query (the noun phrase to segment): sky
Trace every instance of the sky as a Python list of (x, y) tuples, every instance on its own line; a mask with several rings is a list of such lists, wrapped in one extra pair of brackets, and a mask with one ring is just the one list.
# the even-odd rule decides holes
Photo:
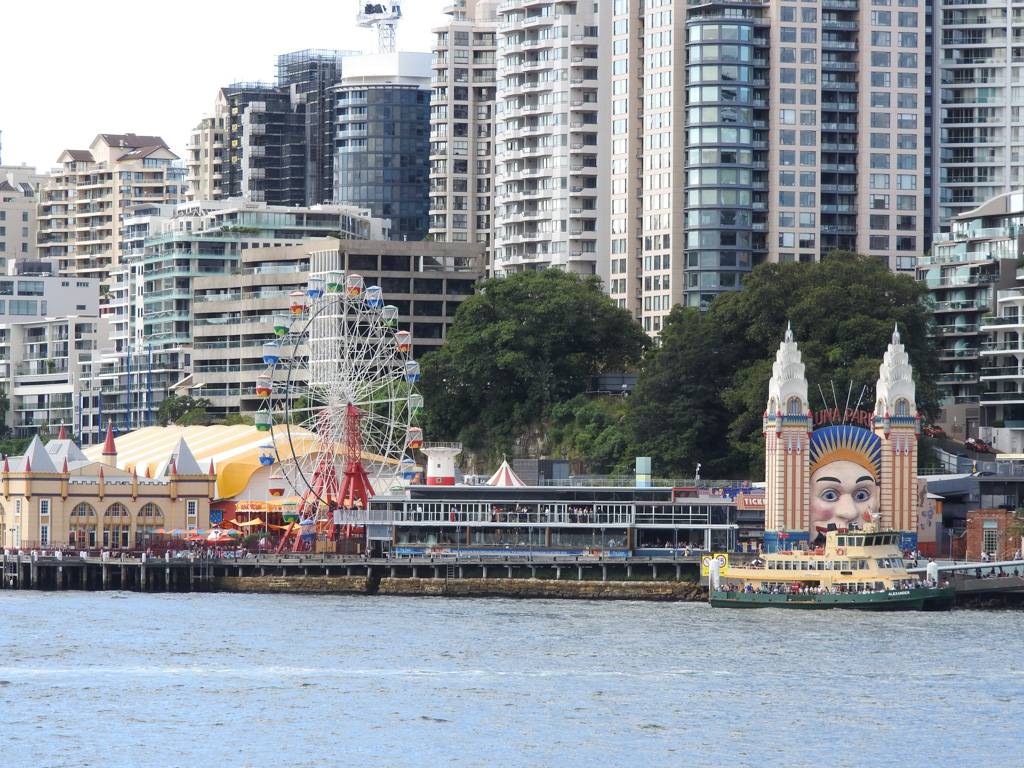
[[(79, 0), (49, 0), (45, 2), (4, 3), (3, 70), (0, 80), (0, 160), (5, 165), (28, 165), (48, 173), (65, 149), (86, 149), (99, 133), (130, 133), (159, 136), (183, 159), (190, 131), (204, 116), (212, 113), (218, 89), (235, 82), (275, 81), (277, 55), (306, 49), (375, 50), (376, 32), (354, 26), (360, 1), (301, 0), (244, 2), (220, 0), (178, 0), (173, 3), (149, 3), (138, 0), (105, 0), (101, 3), (84, 3)], [(432, 37), (430, 30), (445, 23), (442, 0), (406, 0), (397, 33), (397, 48), (402, 51), (430, 51)]]

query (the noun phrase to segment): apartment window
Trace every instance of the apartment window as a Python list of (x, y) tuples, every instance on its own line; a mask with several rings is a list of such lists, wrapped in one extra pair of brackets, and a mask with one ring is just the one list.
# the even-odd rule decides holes
[(896, 236), (896, 251), (917, 251), (916, 240), (916, 236)]
[(799, 177), (799, 184), (803, 187), (812, 187), (816, 186), (816, 172), (812, 171), (801, 171)]
[(9, 315), (36, 315), (38, 307), (37, 302), (33, 300), (11, 300), (9, 303)]
[[(801, 38), (800, 42), (803, 44), (817, 44), (817, 30), (813, 28), (801, 28)], [(807, 10), (815, 10), (813, 9), (804, 9)]]
[[(871, 51), (871, 63), (872, 67), (881, 68), (886, 68), (891, 66), (891, 53), (887, 51)], [(880, 86), (876, 81), (876, 76), (885, 75), (886, 81), (888, 78), (888, 73), (880, 72), (872, 72), (871, 80), (872, 86), (879, 87), (888, 87), (888, 82)]]
[(916, 229), (917, 223), (916, 225), (917, 218), (916, 216), (908, 215), (898, 215), (896, 218), (896, 223), (897, 229)]
[(888, 133), (871, 133), (870, 140), (870, 146), (873, 148), (884, 148), (888, 149), (890, 145), (890, 138)]
[(788, 146), (795, 145), (796, 141), (796, 132), (793, 130), (788, 129), (779, 131), (779, 143), (784, 146)]
[(800, 151), (800, 167), (816, 167), (816, 153), (813, 151)]
[(917, 200), (916, 196), (910, 195), (897, 195), (897, 209), (908, 211), (917, 209)]
[(897, 189), (904, 190), (913, 190), (917, 188), (917, 176), (913, 174), (897, 174)]
[(799, 204), (801, 208), (816, 208), (816, 193), (812, 192), (799, 192)]
[(917, 73), (898, 73), (898, 88), (917, 88), (918, 78)]
[(796, 63), (796, 49), (789, 47), (780, 47), (780, 63)]
[(817, 142), (817, 135), (815, 131), (800, 131), (800, 146), (816, 146)]
[(869, 217), (869, 228), (877, 230), (885, 230), (889, 229), (889, 224), (890, 218), (888, 215), (872, 214)]
[(795, 166), (795, 150), (779, 150), (779, 164), (783, 166)]
[(779, 186), (795, 186), (795, 172), (791, 171), (779, 171)]
[(890, 158), (888, 154), (870, 153), (870, 167), (874, 169), (888, 169), (890, 166)]
[(898, 25), (901, 27), (918, 27), (918, 14), (915, 12), (898, 12)]
[(795, 125), (796, 121), (796, 110), (788, 109), (781, 109), (779, 112), (779, 122), (783, 125)]
[(917, 170), (917, 155), (911, 155), (899, 154), (897, 157), (897, 168), (903, 170)]
[(889, 195), (885, 194), (871, 194), (869, 200), (871, 210), (889, 210), (890, 204)]
[(877, 47), (891, 47), (891, 33), (887, 31), (871, 31), (871, 45)]
[(815, 105), (817, 102), (817, 91), (810, 89), (801, 89), (800, 94), (800, 103), (803, 105)]
[(812, 228), (816, 226), (816, 214), (812, 212), (799, 212), (799, 226), (802, 228)]
[(785, 22), (796, 22), (796, 9), (792, 7), (780, 7), (780, 21)]
[(778, 245), (782, 248), (791, 248), (795, 247), (796, 235), (792, 232), (779, 232)]
[(916, 48), (918, 44), (918, 34), (915, 32), (902, 32), (898, 34), (899, 43), (899, 47), (904, 48)]
[(890, 93), (883, 91), (871, 91), (871, 108), (890, 108)]
[(897, 93), (897, 107), (901, 109), (916, 109), (918, 105), (917, 94), (915, 93)]
[(794, 191), (779, 191), (779, 205), (785, 207), (794, 207), (796, 199)]
[(779, 212), (778, 216), (779, 226), (781, 228), (792, 228), (795, 224), (795, 212)]
[(871, 115), (871, 128), (886, 128), (890, 127), (890, 117), (889, 113), (879, 112), (873, 112)]
[(812, 126), (816, 125), (816, 112), (812, 110), (800, 110), (800, 124), (803, 126)]
[(870, 189), (890, 189), (890, 176), (887, 174), (870, 174), (869, 179)]
[(792, 84), (796, 83), (796, 68), (779, 68), (779, 82), (785, 84)]
[(779, 41), (783, 43), (795, 43), (797, 39), (797, 32), (796, 27), (784, 27), (780, 27)]
[(801, 49), (801, 64), (815, 64), (817, 61), (817, 53), (816, 49)]
[(796, 104), (796, 89), (791, 89), (785, 88), (779, 90), (780, 98), (780, 103), (785, 104)]
[(871, 11), (871, 26), (891, 26), (891, 11)]
[(801, 76), (800, 80), (801, 84), (817, 84), (817, 71), (812, 69), (801, 69)]
[(918, 117), (916, 113), (898, 113), (897, 118), (897, 127), (900, 129), (916, 129), (918, 124)]
[(917, 136), (913, 134), (897, 134), (897, 148), (903, 150), (913, 150), (917, 149)]
[(798, 239), (798, 248), (803, 249), (811, 249), (815, 248), (816, 236), (814, 233), (804, 232), (800, 232)]
[(871, 235), (869, 238), (869, 250), (889, 250), (889, 237), (882, 235)]
[(897, 65), (899, 68), (912, 69), (916, 69), (918, 65), (917, 62), (917, 53), (899, 53), (897, 60)]

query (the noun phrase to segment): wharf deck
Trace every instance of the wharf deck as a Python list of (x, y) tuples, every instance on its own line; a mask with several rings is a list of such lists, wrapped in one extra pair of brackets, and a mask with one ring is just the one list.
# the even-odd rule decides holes
[(522, 579), (600, 581), (695, 581), (699, 567), (699, 556), (612, 558), (596, 556), (558, 556), (536, 555), (528, 557), (494, 555), (454, 557), (450, 555), (408, 556), (385, 559), (315, 554), (262, 555), (243, 558), (168, 557), (160, 558), (141, 556), (109, 557), (50, 555), (29, 552), (3, 555), (3, 578), (0, 589), (169, 591), (173, 592), (208, 591), (216, 588), (217, 579), (243, 579), (305, 577), (360, 577), (377, 583), (381, 579)]

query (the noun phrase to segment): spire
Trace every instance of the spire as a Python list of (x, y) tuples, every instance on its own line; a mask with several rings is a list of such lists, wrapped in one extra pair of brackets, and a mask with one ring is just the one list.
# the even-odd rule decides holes
[(66, 456), (64, 459), (62, 473), (67, 475), (68, 471), (68, 464)]
[(26, 453), (25, 459), (25, 463), (24, 472), (29, 474), (31, 471), (30, 457)]
[(215, 470), (214, 463), (213, 459), (211, 458), (209, 467), (209, 471), (208, 474), (213, 475), (215, 474)]
[(64, 424), (62, 421), (59, 434), (58, 439), (63, 441), (67, 439), (66, 436)]
[(105, 440), (102, 451), (103, 463), (109, 466), (116, 466), (116, 461), (117, 451), (115, 445), (112, 425), (112, 421), (108, 421), (108, 426)]
[(8, 473), (10, 472), (8, 460), (6, 456), (4, 458), (4, 462), (3, 471), (4, 473)]

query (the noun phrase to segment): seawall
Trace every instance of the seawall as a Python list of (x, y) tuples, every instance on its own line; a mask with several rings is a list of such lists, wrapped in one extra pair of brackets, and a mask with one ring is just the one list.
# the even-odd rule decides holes
[(352, 576), (264, 576), (232, 577), (213, 578), (210, 583), (211, 591), (224, 592), (315, 594), (350, 594), (412, 596), (491, 597), (533, 599), (584, 599), (674, 601), (706, 601), (706, 591), (694, 582), (660, 581), (656, 582), (584, 581), (525, 579), (483, 579), (477, 578), (443, 579)]

